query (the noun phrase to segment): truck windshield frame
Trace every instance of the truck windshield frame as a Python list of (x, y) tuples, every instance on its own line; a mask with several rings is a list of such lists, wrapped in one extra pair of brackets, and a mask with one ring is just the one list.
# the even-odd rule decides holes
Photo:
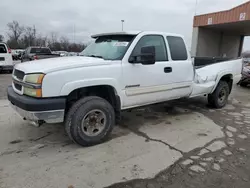
[(102, 36), (98, 37), (95, 41), (85, 48), (79, 55), (82, 56), (92, 57), (101, 58), (105, 60), (122, 60), (128, 49), (131, 44), (136, 36), (137, 35), (110, 35), (108, 36)]

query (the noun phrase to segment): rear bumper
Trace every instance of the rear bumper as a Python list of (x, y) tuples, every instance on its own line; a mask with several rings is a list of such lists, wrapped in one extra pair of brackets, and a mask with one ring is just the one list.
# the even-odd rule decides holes
[(249, 83), (250, 83), (250, 74), (244, 72), (243, 71), (242, 76), (240, 80), (240, 82)]
[(32, 121), (40, 121), (38, 120), (44, 121), (47, 123), (59, 123), (64, 121), (64, 117), (66, 102), (66, 98), (56, 98), (42, 99), (38, 99), (26, 96), (20, 95), (14, 92), (13, 87), (9, 86), (7, 91), (8, 95), (8, 100), (10, 101), (11, 105), (16, 112), (22, 117), (25, 119)]
[(242, 82), (246, 83), (250, 83), (250, 78), (242, 78), (241, 81)]

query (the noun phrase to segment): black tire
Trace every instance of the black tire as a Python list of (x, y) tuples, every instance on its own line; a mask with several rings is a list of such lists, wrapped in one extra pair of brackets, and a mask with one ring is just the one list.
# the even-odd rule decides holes
[[(72, 106), (68, 112), (65, 123), (65, 129), (70, 139), (76, 143), (82, 146), (90, 146), (98, 144), (103, 142), (107, 140), (115, 124), (115, 113), (113, 108), (109, 102), (102, 98), (94, 96), (90, 96), (79, 100)], [(103, 125), (102, 129), (103, 129), (98, 135), (92, 136), (87, 135), (84, 131), (82, 124), (83, 119), (93, 110), (97, 110), (101, 112), (105, 117), (104, 125)]]
[(245, 87), (247, 87), (248, 83), (244, 82), (242, 82), (241, 81), (240, 86)]
[[(208, 95), (208, 103), (211, 107), (218, 108), (222, 108), (227, 104), (228, 98), (230, 91), (229, 85), (228, 83), (224, 81), (220, 81), (217, 86), (214, 92), (213, 93)], [(222, 91), (224, 93), (223, 98), (221, 95)]]

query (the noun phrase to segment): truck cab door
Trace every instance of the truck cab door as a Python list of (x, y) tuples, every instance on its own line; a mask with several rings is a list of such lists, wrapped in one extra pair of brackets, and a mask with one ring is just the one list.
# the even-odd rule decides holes
[[(172, 69), (169, 63), (166, 45), (165, 41), (164, 36), (160, 35), (138, 35), (131, 45), (123, 59), (122, 64), (122, 82), (123, 80), (122, 87), (123, 102), (122, 107), (124, 109), (164, 101), (167, 99), (171, 98), (171, 84), (169, 81), (172, 76)], [(132, 56), (136, 56), (140, 55), (142, 47), (151, 46), (155, 48), (155, 64), (144, 65), (140, 63), (132, 63), (128, 61)]]
[(166, 41), (166, 44), (168, 44), (169, 54), (169, 65), (172, 69), (172, 75), (169, 79), (169, 82), (171, 82), (172, 88), (172, 98), (178, 99), (176, 98), (186, 97), (190, 95), (192, 91), (192, 87), (194, 76), (194, 68), (190, 55), (187, 51), (187, 48), (184, 41), (182, 37), (178, 36), (167, 36), (165, 37)]

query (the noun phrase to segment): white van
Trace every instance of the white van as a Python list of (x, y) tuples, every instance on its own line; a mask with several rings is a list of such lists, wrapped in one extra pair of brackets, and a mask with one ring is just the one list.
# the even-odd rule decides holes
[(6, 43), (0, 42), (0, 72), (4, 70), (11, 71), (13, 70), (13, 61), (11, 51), (8, 47)]

